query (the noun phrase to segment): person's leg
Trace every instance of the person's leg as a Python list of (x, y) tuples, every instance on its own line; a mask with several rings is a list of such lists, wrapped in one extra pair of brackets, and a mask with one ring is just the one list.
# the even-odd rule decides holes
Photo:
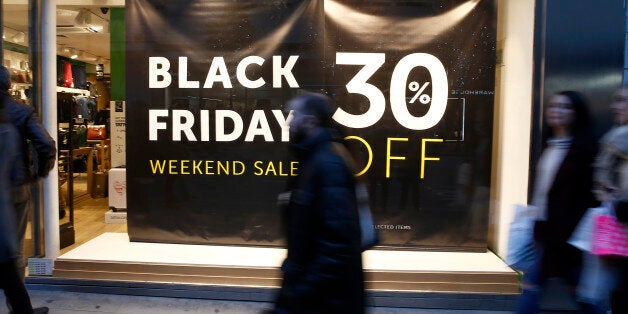
[(21, 279), (18, 272), (15, 259), (10, 261), (0, 263), (0, 284), (11, 307), (13, 313), (33, 313), (33, 309), (30, 300), (30, 298), (22, 280)]
[(618, 275), (617, 278), (618, 279), (616, 287), (613, 291), (611, 297), (611, 307), (613, 313), (628, 313), (628, 258), (617, 258), (616, 262)]
[(22, 186), (13, 188), (12, 193), (12, 197), (14, 208), (16, 215), (16, 227), (18, 247), (17, 248), (17, 256), (16, 261), (21, 279), (24, 282), (26, 263), (24, 248), (24, 242), (29, 216), (31, 206), (30, 197), (30, 188), (27, 184)]
[(583, 261), (581, 274), (576, 291), (578, 303), (583, 313), (593, 313), (598, 314), (605, 313), (609, 303), (610, 289), (614, 284), (616, 276), (614, 266), (607, 263), (599, 256), (591, 254), (587, 252), (583, 252)]
[(522, 284), (522, 292), (517, 302), (516, 313), (520, 314), (537, 313), (538, 311), (540, 299), (544, 286), (547, 280), (542, 272), (542, 250), (537, 248), (537, 256), (533, 267), (528, 271), (524, 273)]

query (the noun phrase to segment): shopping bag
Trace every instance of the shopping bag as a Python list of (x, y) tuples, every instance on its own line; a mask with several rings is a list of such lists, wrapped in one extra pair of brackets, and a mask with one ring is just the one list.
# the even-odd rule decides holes
[(107, 134), (105, 125), (88, 125), (87, 131), (87, 135), (86, 136), (88, 140), (102, 140), (107, 139)]
[(581, 219), (567, 242), (571, 245), (585, 252), (592, 253), (592, 246), (595, 218), (601, 215), (608, 215), (612, 213), (612, 203), (608, 202), (604, 202), (601, 207), (590, 208), (587, 210)]
[(515, 204), (515, 214), (509, 230), (508, 239), (507, 254), (505, 260), (506, 264), (515, 270), (524, 271), (531, 269), (535, 259), (536, 254), (533, 235), (534, 224), (538, 215), (538, 208), (534, 206)]
[(363, 252), (373, 247), (379, 242), (379, 238), (375, 226), (373, 218), (371, 213), (367, 189), (365, 184), (361, 182), (356, 184), (356, 195), (361, 234), (361, 247)]
[(614, 215), (599, 215), (595, 217), (594, 233), (592, 249), (592, 253), (596, 255), (607, 256), (607, 255), (616, 256), (628, 257), (628, 226), (618, 221)]
[[(361, 234), (361, 248), (363, 252), (373, 247), (378, 244), (379, 238), (371, 211), (369, 201), (368, 190), (365, 183), (359, 180), (356, 180), (355, 189), (356, 203), (358, 211), (358, 216)], [(334, 142), (332, 145), (332, 149), (337, 152), (339, 156), (343, 159), (349, 169), (353, 172), (355, 172), (355, 163), (349, 152), (344, 145)]]

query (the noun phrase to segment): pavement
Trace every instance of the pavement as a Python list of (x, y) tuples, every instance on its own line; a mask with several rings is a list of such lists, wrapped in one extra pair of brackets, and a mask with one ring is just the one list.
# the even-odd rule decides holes
[[(51, 314), (104, 313), (129, 314), (174, 314), (178, 313), (197, 314), (235, 314), (258, 313), (273, 307), (271, 303), (214, 300), (139, 296), (104, 294), (69, 292), (65, 291), (29, 290), (32, 306), (37, 307), (45, 306), (49, 308)], [(502, 314), (510, 312), (493, 311), (448, 310), (438, 309), (418, 309), (371, 307), (366, 310), (370, 314), (402, 314), (417, 313), (433, 314), (437, 313), (450, 314)], [(0, 313), (8, 313), (3, 294), (0, 298)]]
[[(52, 314), (104, 313), (127, 314), (174, 314), (178, 313), (197, 314), (236, 314), (259, 313), (272, 308), (274, 304), (267, 302), (256, 302), (185, 298), (162, 297), (98, 293), (76, 292), (60, 290), (43, 290), (29, 287), (29, 293), (33, 307), (47, 306)], [(566, 289), (557, 280), (550, 280), (546, 291), (541, 300), (542, 314), (577, 313), (577, 308), (571, 299)], [(500, 314), (513, 313), (509, 311), (463, 310), (381, 307), (368, 307), (366, 314), (437, 314)], [(4, 295), (0, 293), (0, 314), (8, 313)]]

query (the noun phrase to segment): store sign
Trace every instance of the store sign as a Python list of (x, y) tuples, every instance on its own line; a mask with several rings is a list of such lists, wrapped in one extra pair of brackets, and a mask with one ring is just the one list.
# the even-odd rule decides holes
[(275, 201), (289, 179), (297, 175), (300, 167), (289, 151), (288, 123), (292, 117), (284, 104), (301, 90), (326, 93), (340, 105), (332, 118), (346, 129), (347, 139), (361, 159), (357, 174), (369, 184), (372, 207), (384, 245), (423, 248), (481, 249), (486, 246), (487, 221), (489, 200), (495, 59), (495, 4), (491, 1), (377, 1), (371, 2), (339, 1), (187, 1), (167, 3), (148, 0), (127, 0), (127, 157), (128, 229), (131, 240), (161, 242), (266, 245), (282, 245), (281, 213)]

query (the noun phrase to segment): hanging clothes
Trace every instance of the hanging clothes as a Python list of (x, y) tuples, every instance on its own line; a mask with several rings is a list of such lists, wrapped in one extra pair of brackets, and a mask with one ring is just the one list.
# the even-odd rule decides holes
[(74, 117), (76, 106), (75, 108), (76, 102), (71, 94), (63, 93), (57, 93), (57, 117), (58, 123), (68, 123)]
[(85, 120), (93, 121), (96, 111), (96, 102), (94, 98), (90, 97), (80, 96), (75, 97), (77, 103), (76, 110), (76, 114), (82, 116)]
[(72, 66), (69, 62), (64, 62), (64, 86), (69, 88), (73, 87), (73, 83)]
[(73, 86), (74, 88), (83, 89), (87, 89), (86, 82), (87, 84), (86, 77), (86, 70), (85, 65), (78, 65), (74, 64), (70, 67), (72, 67), (72, 72)]

